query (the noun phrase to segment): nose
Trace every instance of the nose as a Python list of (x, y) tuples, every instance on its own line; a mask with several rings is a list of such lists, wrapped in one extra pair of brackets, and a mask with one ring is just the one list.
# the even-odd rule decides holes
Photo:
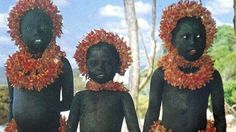
[(99, 61), (97, 67), (98, 70), (103, 70), (104, 69), (104, 65), (102, 61)]
[(189, 44), (192, 46), (194, 46), (195, 42), (195, 40), (194, 36), (191, 36), (189, 39)]

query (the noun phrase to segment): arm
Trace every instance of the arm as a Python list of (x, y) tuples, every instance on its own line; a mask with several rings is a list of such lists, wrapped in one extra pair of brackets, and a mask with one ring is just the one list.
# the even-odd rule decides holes
[(14, 90), (13, 85), (12, 87), (7, 77), (8, 86), (9, 94), (9, 112), (8, 119), (10, 122), (13, 117), (12, 108), (13, 102)]
[(122, 99), (123, 109), (126, 121), (127, 127), (129, 131), (130, 132), (140, 132), (140, 130), (137, 117), (135, 110), (134, 104), (132, 98), (129, 93), (125, 93), (123, 97), (122, 95)]
[(162, 97), (163, 81), (164, 83), (163, 78), (164, 80), (163, 72), (161, 68), (158, 68), (153, 74), (151, 80), (150, 89), (149, 100), (149, 104), (147, 112), (145, 118), (143, 131), (146, 132), (148, 132), (150, 128), (154, 121), (157, 121), (159, 118), (160, 109)]
[(211, 93), (212, 105), (213, 113), (216, 129), (217, 132), (225, 132), (226, 130), (226, 121), (225, 117), (224, 100), (224, 94), (222, 80), (220, 75), (218, 71), (215, 71), (213, 74), (214, 79), (213, 80), (211, 84)]
[(61, 78), (62, 92), (62, 101), (60, 103), (60, 111), (64, 111), (69, 110), (72, 100), (73, 96), (73, 91), (74, 87), (73, 82), (73, 76), (72, 69), (69, 62), (66, 58), (62, 58), (63, 65), (63, 69), (62, 69), (63, 71), (61, 75), (61, 76), (60, 80)]
[(67, 131), (65, 132), (75, 132), (77, 131), (78, 123), (80, 119), (80, 101), (81, 103), (80, 97), (81, 99), (80, 95), (81, 97), (80, 93), (77, 93), (74, 98), (72, 102), (72, 104), (70, 110), (69, 117), (67, 123), (68, 123), (67, 126)]

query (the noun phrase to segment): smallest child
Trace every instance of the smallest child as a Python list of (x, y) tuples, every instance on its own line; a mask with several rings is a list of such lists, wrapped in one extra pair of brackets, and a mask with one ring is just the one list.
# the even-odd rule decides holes
[(85, 76), (89, 80), (86, 85), (87, 90), (78, 92), (75, 96), (72, 103), (68, 121), (67, 132), (76, 132), (78, 126), (78, 122), (80, 122), (80, 132), (121, 132), (121, 129), (124, 116), (125, 117), (128, 129), (131, 132), (140, 132), (137, 117), (134, 106), (133, 101), (128, 91), (123, 85), (124, 84), (118, 82), (114, 82), (113, 79), (116, 73), (119, 73), (120, 75), (124, 75), (125, 71), (132, 62), (130, 49), (122, 39), (116, 34), (101, 29), (92, 31), (86, 35), (84, 39), (80, 42), (75, 53), (74, 57), (76, 60), (80, 70), (81, 74)]

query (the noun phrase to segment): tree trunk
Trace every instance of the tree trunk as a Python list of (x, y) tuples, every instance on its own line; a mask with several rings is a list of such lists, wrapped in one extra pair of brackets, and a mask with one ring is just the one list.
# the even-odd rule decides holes
[(151, 76), (153, 72), (155, 57), (156, 59), (156, 46), (157, 48), (156, 43), (155, 31), (156, 29), (156, 0), (152, 0), (152, 24), (151, 33), (151, 37), (152, 41), (151, 39), (152, 44), (151, 53), (150, 57), (147, 56), (149, 64), (149, 67), (147, 73), (144, 78), (143, 80), (142, 78), (142, 80), (139, 87), (139, 91), (142, 90), (147, 83)]
[(138, 34), (138, 24), (135, 12), (134, 0), (124, 0), (124, 2), (125, 16), (128, 28), (128, 32), (129, 42), (128, 42), (131, 48), (133, 62), (130, 68), (129, 77), (129, 87), (131, 95), (133, 98), (135, 106), (137, 106), (138, 94), (138, 90), (140, 79), (140, 73), (139, 75), (140, 69), (139, 51)]
[(236, 19), (235, 21), (236, 17), (236, 0), (234, 0), (234, 6), (233, 4), (234, 12), (234, 16), (233, 20), (234, 28), (235, 36), (236, 34)]
[(202, 6), (202, 0), (199, 0), (199, 2)]

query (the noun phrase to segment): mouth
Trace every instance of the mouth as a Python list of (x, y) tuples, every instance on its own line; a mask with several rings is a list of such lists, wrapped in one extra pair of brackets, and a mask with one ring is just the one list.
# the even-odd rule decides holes
[(36, 39), (34, 42), (34, 44), (39, 44), (43, 41), (40, 39)]
[(190, 50), (188, 53), (189, 55), (193, 55), (197, 54), (197, 51), (194, 49)]
[(99, 78), (100, 78), (100, 79), (105, 77), (105, 75), (104, 74), (100, 74), (95, 77)]

